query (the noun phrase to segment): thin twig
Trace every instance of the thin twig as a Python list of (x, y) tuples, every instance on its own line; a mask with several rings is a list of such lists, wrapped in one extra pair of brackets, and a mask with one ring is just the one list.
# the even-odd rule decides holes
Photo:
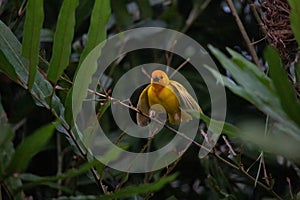
[(271, 184), (269, 179), (270, 179), (268, 176), (265, 163), (264, 160), (264, 156), (262, 156), (261, 159), (261, 163), (263, 167), (264, 177), (265, 180), (267, 185), (270, 187), (271, 187)]
[(195, 4), (192, 10), (189, 15), (187, 21), (186, 19), (185, 25), (182, 29), (181, 31), (182, 33), (186, 33), (194, 22), (199, 16), (207, 7), (211, 1), (212, 0), (206, 0), (205, 2), (199, 1)]
[(291, 181), (289, 177), (286, 177), (286, 179), (288, 183), (290, 196), (291, 196), (291, 199), (294, 199), (292, 190)]
[(223, 135), (222, 137), (226, 144), (226, 145), (229, 149), (229, 150), (233, 156), (237, 156), (236, 152), (235, 152), (230, 144), (226, 138), (227, 137)]
[(171, 47), (170, 52), (166, 52), (165, 56), (166, 55), (167, 64), (167, 67), (170, 67), (173, 56), (173, 54), (175, 47), (177, 43), (177, 39), (176, 41), (175, 39)]
[(187, 58), (180, 66), (175, 69), (169, 77), (170, 79), (183, 67), (190, 61), (190, 58)]
[[(212, 156), (213, 155), (221, 161), (227, 165), (237, 170), (247, 177), (248, 178), (254, 182), (255, 182), (256, 179), (253, 177), (246, 171), (244, 169), (242, 166), (237, 166), (235, 165), (223, 158), (221, 156), (214, 152), (211, 152)], [(275, 197), (280, 200), (282, 200), (282, 199), (273, 189), (259, 181), (257, 181), (257, 185), (258, 185), (263, 188), (267, 191), (269, 192)]]
[[(13, 200), (14, 198), (13, 194), (11, 192), (8, 188), (6, 184), (5, 184), (3, 180), (0, 180), (0, 189), (1, 191), (2, 187), (5, 192), (9, 200)], [(1, 198), (2, 198), (2, 194), (0, 197)]]
[[(261, 28), (263, 26), (263, 23), (258, 13), (254, 3), (252, 0), (248, 0), (248, 3), (252, 12), (254, 16), (254, 17)], [(262, 28), (261, 29), (265, 35), (267, 34), (265, 29)], [(264, 39), (266, 39), (265, 37)]]
[(128, 105), (122, 101), (119, 100), (109, 96), (108, 98), (106, 95), (105, 95), (95, 91), (88, 89), (88, 92), (93, 93), (97, 95), (102, 97), (106, 97), (113, 103), (118, 103), (140, 114), (162, 125), (167, 129), (173, 132), (186, 139), (197, 146), (204, 149), (209, 152), (211, 150), (209, 149), (190, 138), (183, 133), (180, 132), (168, 125), (155, 118), (150, 117), (150, 116), (143, 113), (135, 107), (131, 105)]
[[(183, 133), (180, 132), (160, 121), (147, 115), (146, 115), (138, 110), (138, 109), (131, 105), (128, 105), (122, 101), (106, 95), (97, 92), (89, 89), (88, 92), (95, 94), (102, 97), (105, 97), (113, 103), (118, 103), (152, 120), (153, 120), (161, 125), (162, 125), (167, 129), (175, 133), (191, 142), (200, 148), (205, 148), (208, 152), (209, 150), (210, 154), (214, 156), (227, 165), (239, 171), (255, 183), (257, 180), (257, 185), (258, 185), (263, 188), (269, 192), (275, 197), (278, 199), (283, 199), (269, 186), (264, 184), (253, 177), (246, 171), (244, 169), (242, 166), (238, 166), (230, 162), (223, 158), (219, 155), (213, 150), (212, 151), (190, 138)], [(142, 152), (148, 146), (146, 145), (142, 148)]]
[(234, 16), (238, 27), (246, 44), (250, 54), (252, 56), (253, 62), (258, 66), (256, 67), (260, 67), (259, 60), (254, 48), (252, 44), (251, 46), (251, 42), (250, 40), (243, 24), (236, 10), (232, 1), (233, 0), (226, 0), (229, 7), (231, 11), (233, 16)]
[(261, 170), (262, 163), (263, 159), (263, 152), (261, 152), (261, 154), (259, 156), (259, 160), (260, 160), (258, 168), (256, 175), (255, 182), (254, 183), (254, 187), (256, 187), (259, 177)]

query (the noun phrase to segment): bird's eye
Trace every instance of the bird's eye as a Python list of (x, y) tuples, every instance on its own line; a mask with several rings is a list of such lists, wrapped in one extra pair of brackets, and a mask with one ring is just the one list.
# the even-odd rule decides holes
[(163, 76), (160, 76), (160, 79), (163, 79)]

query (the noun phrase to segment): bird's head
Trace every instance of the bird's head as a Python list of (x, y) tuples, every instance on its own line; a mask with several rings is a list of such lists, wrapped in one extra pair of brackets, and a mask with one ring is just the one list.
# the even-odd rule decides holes
[(151, 79), (151, 83), (153, 84), (157, 84), (165, 86), (169, 84), (169, 79), (166, 73), (161, 70), (156, 70), (152, 72)]

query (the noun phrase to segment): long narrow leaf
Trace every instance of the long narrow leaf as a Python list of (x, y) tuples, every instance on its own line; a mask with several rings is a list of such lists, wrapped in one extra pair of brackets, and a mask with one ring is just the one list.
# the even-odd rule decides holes
[(28, 88), (30, 89), (32, 88), (37, 70), (39, 52), (40, 40), (40, 33), (42, 28), (44, 16), (43, 7), (43, 2), (45, 1), (37, 0), (29, 0), (27, 4), (25, 21), (23, 34), (22, 51), (23, 56), (28, 59), (29, 63), (29, 67)]
[(300, 1), (298, 0), (291, 0), (287, 1), (289, 2), (291, 9), (290, 17), (291, 25), (292, 29), (298, 44), (299, 47), (300, 43), (300, 22), (299, 24), (300, 18)]
[(261, 77), (261, 73), (257, 71), (255, 72), (253, 66), (248, 66), (249, 62), (242, 59), (237, 55), (233, 55), (233, 60), (226, 57), (223, 53), (216, 49), (210, 46), (209, 47), (214, 55), (221, 63), (225, 69), (230, 71), (236, 82), (235, 82), (228, 77), (222, 75), (208, 66), (205, 66), (215, 77), (217, 80), (222, 79), (221, 82), (233, 92), (238, 95), (247, 100), (253, 104), (259, 109), (277, 121), (284, 125), (282, 131), (287, 132), (291, 135), (298, 139), (299, 139), (299, 129), (294, 122), (290, 120), (288, 116), (283, 109), (278, 96), (276, 90), (273, 85), (273, 81), (270, 85), (270, 79), (266, 75)]
[[(78, 71), (81, 65), (81, 64), (88, 54), (98, 45), (103, 41), (106, 39), (106, 25), (110, 16), (110, 2), (106, 0), (98, 0), (96, 1), (95, 2), (94, 7), (92, 12), (91, 21), (88, 33), (88, 37), (86, 46), (80, 58), (79, 66)], [(73, 89), (71, 89), (68, 94), (65, 103), (65, 117), (68, 124), (71, 124), (72, 118), (72, 97)], [(97, 63), (93, 63), (90, 68), (85, 71), (90, 72), (91, 75), (97, 69), (92, 66), (97, 66)], [(90, 83), (86, 80), (81, 84), (88, 84)], [(86, 94), (86, 91), (82, 91), (81, 95)], [(98, 56), (100, 55), (95, 55)]]
[(14, 68), (7, 59), (2, 51), (2, 49), (0, 49), (0, 72), (2, 72), (8, 76), (9, 78), (18, 83), (21, 84), (18, 79), (18, 76), (15, 71)]
[(55, 84), (58, 80), (69, 63), (69, 58), (71, 51), (71, 46), (74, 34), (75, 20), (75, 11), (78, 4), (78, 0), (64, 0), (59, 14), (57, 26), (54, 38), (53, 51), (48, 72), (48, 77), (51, 82)]
[(7, 26), (0, 20), (0, 50), (1, 52), (0, 57), (1, 61), (4, 61), (0, 64), (1, 70), (2, 70), (13, 80), (19, 79), (18, 80), (17, 82), (25, 88), (27, 88), (27, 84), (26, 83), (28, 75), (27, 65), (27, 61), (22, 57), (21, 53), (21, 49), (22, 47), (20, 43), (15, 36)]
[(42, 147), (48, 142), (52, 135), (55, 128), (55, 124), (51, 124), (43, 127), (34, 132), (33, 134), (25, 138), (22, 142), (16, 149), (16, 150), (6, 171), (8, 175), (19, 172), (23, 171), (27, 166), (32, 157), (41, 150)]
[(109, 19), (110, 15), (110, 1), (104, 0), (99, 0), (95, 1), (94, 6), (91, 17), (90, 25), (88, 33), (87, 42), (86, 47), (85, 47), (83, 52), (81, 55), (79, 65), (81, 64), (83, 60), (90, 51), (99, 44), (106, 39), (106, 25)]
[(291, 84), (288, 79), (287, 75), (281, 62), (279, 54), (273, 48), (269, 47), (268, 46), (265, 52), (265, 56), (269, 66), (269, 69), (272, 80), (277, 91), (277, 94), (280, 99), (280, 104), (281, 102), (282, 107), (289, 117), (300, 126), (300, 105), (294, 92)]

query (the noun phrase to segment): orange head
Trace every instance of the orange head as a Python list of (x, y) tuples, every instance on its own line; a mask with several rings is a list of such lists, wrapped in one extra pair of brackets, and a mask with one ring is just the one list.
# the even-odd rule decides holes
[(160, 70), (156, 70), (152, 72), (151, 79), (151, 83), (154, 84), (159, 84), (163, 86), (165, 86), (169, 84), (169, 79), (167, 75), (164, 71)]

